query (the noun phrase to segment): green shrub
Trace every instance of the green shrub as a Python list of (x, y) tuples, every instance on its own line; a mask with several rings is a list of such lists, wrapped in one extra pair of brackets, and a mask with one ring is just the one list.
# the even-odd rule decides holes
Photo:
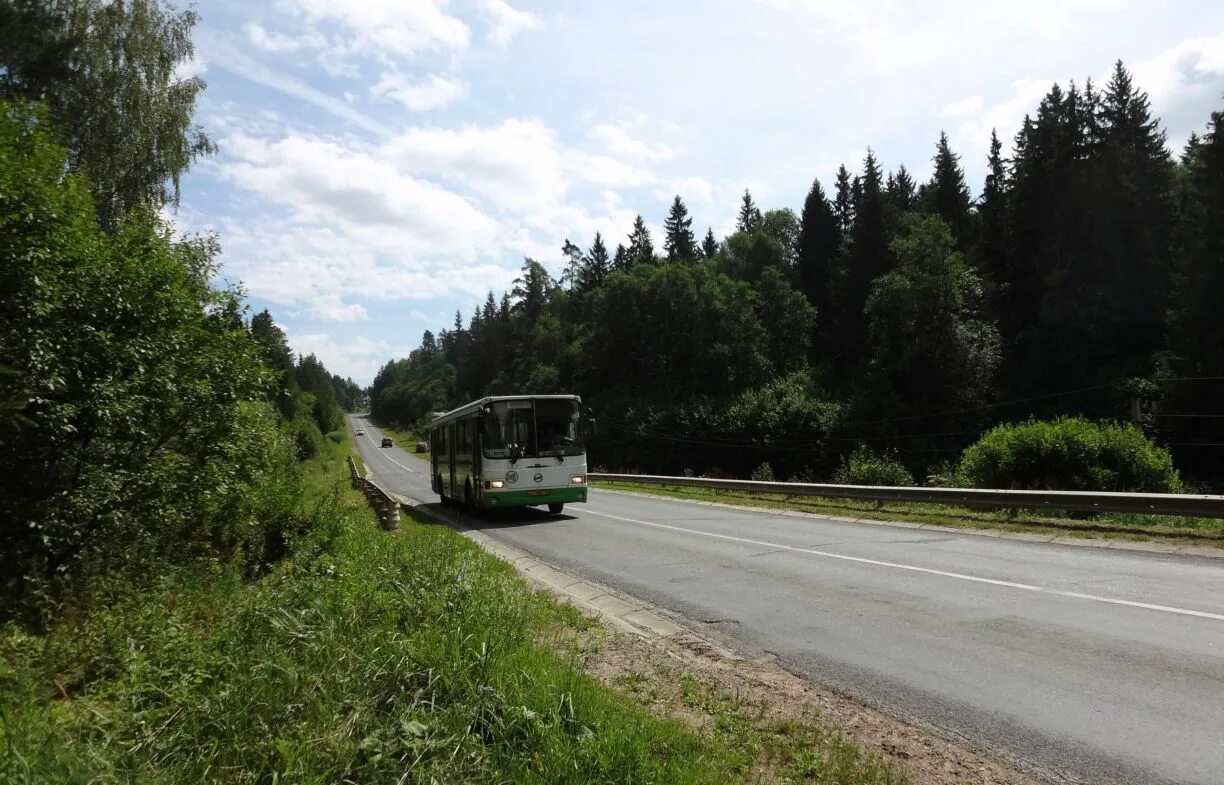
[(1062, 418), (1052, 421), (1035, 421), (997, 426), (964, 451), (959, 472), (974, 487), (1043, 490), (1081, 490), (1119, 492), (1179, 492), (1182, 485), (1169, 453), (1153, 443), (1133, 426), (1113, 423), (1096, 423), (1078, 418)]
[(775, 475), (771, 465), (767, 462), (762, 462), (751, 474), (751, 480), (761, 482), (770, 482), (775, 481)]
[(298, 418), (289, 422), (287, 428), (292, 438), (298, 461), (305, 461), (311, 459), (320, 452), (323, 442), (323, 437), (314, 421), (306, 418)]
[(850, 455), (834, 473), (833, 482), (838, 484), (890, 486), (911, 486), (915, 483), (910, 472), (893, 453), (876, 454), (865, 446), (860, 446), (854, 453)]
[(98, 228), (85, 176), (67, 174), (68, 154), (54, 143), (43, 111), (0, 102), (0, 365), (10, 371), (0, 376), (0, 401), (21, 416), (0, 418), (0, 617), (19, 617), (32, 624), (82, 586), (88, 576), (117, 570), (153, 577), (150, 561), (203, 553), (228, 557), (215, 547), (239, 548), (245, 537), (239, 522), (209, 516), (204, 510), (242, 509), (250, 472), (236, 471), (238, 447), (268, 433), (250, 417), (245, 402), (264, 399), (272, 378), (243, 322), (240, 289), (214, 290), (216, 242), (208, 238), (178, 241), (153, 213), (134, 212), (112, 233)]
[(343, 430), (333, 430), (327, 434), (327, 438), (335, 444), (339, 445), (345, 443), (346, 436)]

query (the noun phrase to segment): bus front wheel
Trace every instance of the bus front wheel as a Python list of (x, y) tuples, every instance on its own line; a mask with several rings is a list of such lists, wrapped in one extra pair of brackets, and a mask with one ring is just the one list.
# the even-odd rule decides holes
[(548, 509), (550, 513), (555, 515), (561, 513), (563, 509), (564, 505), (563, 503), (548, 503)]

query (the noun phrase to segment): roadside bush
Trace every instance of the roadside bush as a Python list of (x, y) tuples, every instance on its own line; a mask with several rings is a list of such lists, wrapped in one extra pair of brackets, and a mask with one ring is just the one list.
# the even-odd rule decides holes
[(1134, 426), (1112, 423), (1096, 423), (1078, 418), (1061, 418), (1053, 421), (1035, 421), (997, 426), (963, 452), (959, 472), (975, 487), (1035, 490), (1081, 490), (1115, 492), (1179, 492), (1182, 485), (1169, 453), (1149, 440)]
[(914, 486), (914, 480), (908, 469), (900, 462), (895, 453), (875, 454), (865, 446), (859, 446), (842, 464), (834, 473), (833, 482), (837, 484), (893, 486)]
[(764, 482), (770, 482), (775, 481), (775, 475), (771, 465), (767, 462), (762, 462), (751, 474), (751, 479), (755, 481)]
[(270, 375), (242, 320), (241, 291), (211, 289), (217, 247), (211, 239), (176, 241), (154, 215), (134, 213), (111, 234), (98, 228), (86, 181), (66, 172), (66, 152), (52, 142), (44, 113), (24, 105), (0, 103), (0, 365), (12, 370), (0, 377), (0, 400), (21, 418), (0, 418), (0, 620), (16, 616), (35, 623), (89, 572), (118, 570), (141, 575), (150, 559), (221, 548), (235, 549), (255, 533), (240, 527), (247, 518), (212, 519), (211, 512), (243, 509), (243, 496), (266, 475), (262, 467), (234, 459), (244, 444), (282, 445), (265, 414), (253, 414), (245, 402), (265, 398)]
[(310, 419), (300, 418), (289, 422), (286, 427), (292, 438), (294, 450), (298, 460), (303, 461), (309, 460), (318, 454), (323, 444), (323, 437), (314, 421)]

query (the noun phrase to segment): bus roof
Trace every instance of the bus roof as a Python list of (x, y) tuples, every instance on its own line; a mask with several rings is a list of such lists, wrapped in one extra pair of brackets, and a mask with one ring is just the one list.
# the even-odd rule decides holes
[(493, 403), (503, 401), (534, 400), (572, 400), (581, 403), (581, 398), (577, 395), (555, 394), (557, 395), (527, 395), (487, 396), (447, 412), (435, 415), (431, 425), (461, 418), (472, 414), (481, 407)]

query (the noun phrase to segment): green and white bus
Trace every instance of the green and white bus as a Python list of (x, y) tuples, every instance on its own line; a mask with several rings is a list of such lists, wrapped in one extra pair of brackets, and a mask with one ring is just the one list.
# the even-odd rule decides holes
[(583, 437), (593, 426), (578, 396), (571, 395), (490, 396), (437, 416), (431, 423), (431, 455), (432, 487), (445, 503), (462, 504), (473, 511), (544, 505), (555, 515), (562, 511), (564, 504), (587, 501), (587, 463)]

